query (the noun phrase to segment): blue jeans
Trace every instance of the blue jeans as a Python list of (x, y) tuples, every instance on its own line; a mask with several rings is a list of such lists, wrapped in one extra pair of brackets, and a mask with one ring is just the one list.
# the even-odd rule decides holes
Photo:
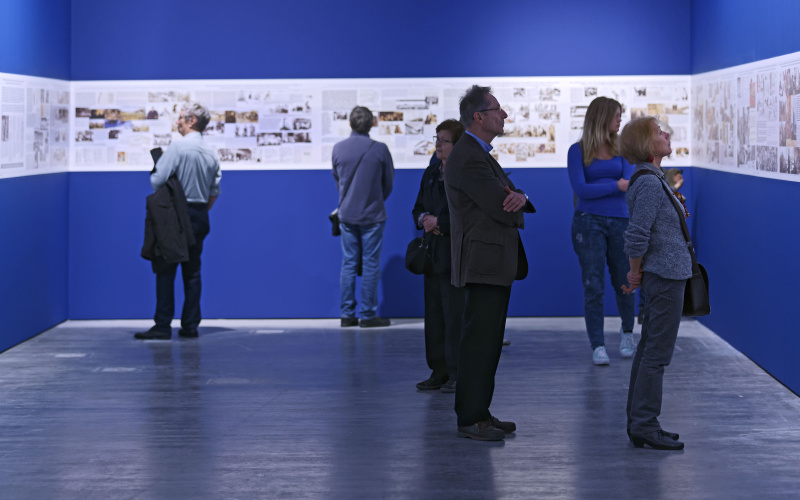
[(378, 301), (378, 286), (381, 274), (380, 265), (380, 256), (385, 225), (385, 221), (372, 225), (358, 225), (340, 222), (342, 252), (343, 256), (340, 281), (341, 287), (341, 318), (351, 318), (355, 317), (356, 304), (355, 291), (358, 262), (362, 260), (361, 304), (359, 315), (361, 319), (368, 320), (377, 317)]
[(584, 290), (584, 302), (585, 322), (592, 349), (604, 345), (604, 315), (603, 298), (605, 290), (605, 269), (607, 263), (616, 299), (618, 310), (621, 317), (623, 331), (632, 332), (634, 323), (635, 296), (631, 294), (625, 295), (620, 287), (627, 282), (627, 274), (630, 269), (628, 258), (624, 251), (624, 234), (628, 224), (628, 218), (601, 216), (581, 211), (576, 211), (573, 218), (572, 229), (572, 240), (574, 249), (579, 259)]
[(686, 280), (676, 280), (666, 279), (652, 273), (643, 272), (642, 287), (647, 295), (647, 304), (642, 325), (642, 335), (632, 365), (627, 404), (628, 427), (632, 434), (641, 435), (657, 431), (661, 429), (658, 419), (662, 405), (664, 368), (670, 364), (674, 350), (681, 318)]

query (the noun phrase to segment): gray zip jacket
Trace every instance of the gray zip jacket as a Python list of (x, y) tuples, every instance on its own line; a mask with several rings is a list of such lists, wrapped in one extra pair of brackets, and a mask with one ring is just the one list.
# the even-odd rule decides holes
[(662, 186), (667, 184), (664, 175), (659, 168), (647, 162), (635, 165), (634, 174), (643, 169), (649, 169), (657, 175), (641, 175), (627, 191), (626, 199), (630, 214), (628, 227), (624, 234), (624, 249), (629, 258), (643, 257), (642, 269), (666, 279), (681, 280), (690, 278), (692, 274), (690, 253), (681, 228), (681, 224), (675, 207)]

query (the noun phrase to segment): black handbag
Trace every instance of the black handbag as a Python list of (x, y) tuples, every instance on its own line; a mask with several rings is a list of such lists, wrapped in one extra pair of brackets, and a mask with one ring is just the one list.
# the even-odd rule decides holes
[[(708, 275), (704, 267), (697, 262), (696, 256), (685, 219), (685, 209), (667, 186), (661, 181), (663, 187), (676, 210), (692, 261), (692, 277), (687, 280), (684, 295), (684, 301), (682, 315), (692, 317), (704, 316), (710, 314), (709, 283)], [(657, 175), (646, 168), (634, 174), (630, 179), (629, 188), (639, 176), (648, 174)]]
[[(328, 217), (332, 224), (332, 235), (336, 237), (341, 235), (340, 222), (338, 214), (341, 203), (335, 210), (330, 213)], [(372, 141), (368, 147), (361, 156), (358, 161), (354, 170), (354, 177), (363, 158), (372, 146), (376, 141)], [(346, 191), (342, 197), (342, 202), (345, 198), (347, 193)], [(349, 191), (349, 185), (348, 188)]]
[(431, 252), (431, 239), (426, 235), (424, 236), (415, 238), (408, 244), (405, 259), (405, 265), (408, 270), (414, 274), (420, 275), (430, 271), (432, 264), (430, 250)]

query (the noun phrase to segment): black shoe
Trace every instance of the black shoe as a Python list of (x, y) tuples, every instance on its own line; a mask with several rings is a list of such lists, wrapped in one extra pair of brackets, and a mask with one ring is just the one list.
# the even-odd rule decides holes
[(360, 322), (360, 328), (382, 327), (386, 327), (390, 326), (391, 322), (389, 318), (375, 317), (367, 320), (363, 319)]
[(493, 426), (501, 430), (506, 433), (514, 433), (516, 430), (516, 424), (510, 421), (506, 422), (501, 421), (492, 415), (490, 418)]
[[(678, 433), (674, 433), (662, 430), (661, 432), (668, 437), (675, 441), (679, 441), (679, 435)], [(629, 438), (632, 442), (630, 429), (628, 428), (626, 431)]]
[(341, 320), (340, 326), (343, 327), (354, 327), (359, 325), (359, 321), (358, 318), (352, 317), (342, 317)]
[(443, 393), (451, 394), (456, 392), (456, 379), (450, 379), (445, 383), (441, 386), (440, 391)]
[(436, 374), (432, 374), (430, 378), (426, 380), (416, 384), (416, 388), (421, 391), (428, 390), (437, 390), (441, 388), (447, 382), (448, 378), (446, 375), (442, 377), (437, 376)]
[(661, 450), (684, 450), (684, 443), (672, 439), (662, 431), (658, 431), (642, 435), (631, 435), (631, 440), (635, 448), (643, 448), (645, 444), (654, 449)]
[(134, 335), (134, 339), (147, 340), (151, 340), (155, 339), (162, 340), (169, 340), (171, 337), (171, 330), (163, 330), (152, 327), (147, 331), (143, 332), (139, 332)]
[(500, 429), (496, 428), (492, 423), (492, 419), (485, 419), (487, 420), (480, 421), (470, 426), (458, 426), (458, 436), (477, 440), (488, 441), (503, 441), (506, 433)]
[(511, 342), (509, 339), (505, 339), (504, 337), (502, 344), (502, 346), (510, 346)]
[(187, 338), (197, 338), (199, 335), (197, 330), (180, 329), (178, 333), (180, 337)]

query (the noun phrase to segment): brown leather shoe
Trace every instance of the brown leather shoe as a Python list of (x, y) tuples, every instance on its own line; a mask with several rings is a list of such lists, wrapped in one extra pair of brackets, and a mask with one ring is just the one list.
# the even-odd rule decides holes
[(506, 422), (501, 421), (495, 417), (491, 416), (492, 425), (506, 433), (514, 433), (516, 430), (516, 424), (510, 421)]
[(505, 432), (493, 426), (491, 418), (476, 423), (470, 426), (458, 426), (458, 436), (477, 440), (488, 441), (502, 441), (505, 437)]

